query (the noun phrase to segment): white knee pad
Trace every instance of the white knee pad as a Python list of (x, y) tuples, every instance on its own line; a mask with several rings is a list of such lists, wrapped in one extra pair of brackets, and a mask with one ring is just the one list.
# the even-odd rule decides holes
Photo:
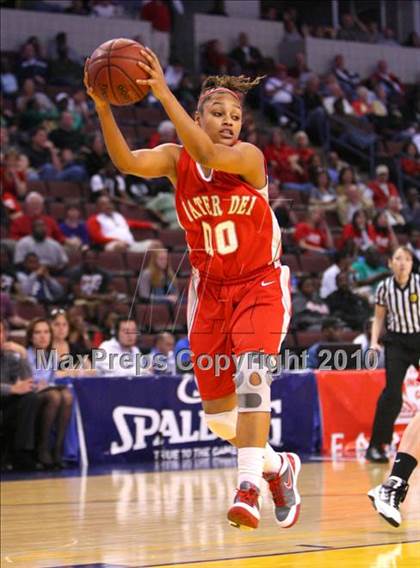
[(205, 417), (208, 428), (215, 434), (219, 437), (226, 440), (230, 440), (235, 438), (236, 434), (237, 416), (238, 410), (236, 406), (235, 408), (229, 411), (224, 412), (215, 414), (209, 414), (205, 413)]
[(272, 376), (267, 365), (265, 364), (264, 359), (265, 355), (261, 353), (246, 353), (239, 359), (238, 366), (238, 370), (235, 376), (236, 391), (238, 399), (238, 406), (239, 412), (271, 412), (271, 393), (270, 386), (272, 382)]

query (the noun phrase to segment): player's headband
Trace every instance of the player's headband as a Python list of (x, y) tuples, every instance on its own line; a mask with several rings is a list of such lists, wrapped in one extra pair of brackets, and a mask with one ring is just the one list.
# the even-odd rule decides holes
[(198, 108), (200, 108), (204, 101), (210, 96), (216, 93), (221, 92), (228, 93), (235, 97), (239, 103), (240, 104), (241, 104), (241, 100), (238, 94), (230, 89), (229, 89), (225, 87), (217, 87), (212, 89), (208, 90), (201, 94), (199, 98), (198, 104)]

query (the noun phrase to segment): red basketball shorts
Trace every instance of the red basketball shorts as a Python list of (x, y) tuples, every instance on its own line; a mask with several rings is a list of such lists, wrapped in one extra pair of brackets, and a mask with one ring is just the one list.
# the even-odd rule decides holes
[(274, 267), (270, 266), (251, 279), (232, 283), (213, 281), (203, 276), (193, 273), (190, 283), (188, 301), (188, 320), (189, 338), (195, 375), (202, 400), (212, 400), (227, 396), (236, 390), (232, 375), (237, 371), (232, 355), (239, 357), (242, 353), (259, 352), (268, 355), (277, 355), (288, 328), (291, 315), (291, 300), (289, 282), (290, 272), (287, 266)]

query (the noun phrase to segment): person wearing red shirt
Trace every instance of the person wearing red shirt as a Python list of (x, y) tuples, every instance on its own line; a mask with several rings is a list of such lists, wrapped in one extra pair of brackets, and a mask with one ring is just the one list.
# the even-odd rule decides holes
[(368, 102), (369, 91), (364, 87), (362, 86), (357, 88), (356, 93), (357, 91), (357, 98), (352, 102), (352, 106), (355, 113), (358, 117), (362, 117), (368, 115), (372, 113), (372, 105)]
[(285, 143), (283, 132), (279, 127), (273, 130), (271, 141), (264, 150), (265, 159), (273, 176), (283, 183), (299, 183), (303, 181), (302, 177), (305, 172), (298, 163), (299, 157), (296, 150)]
[(170, 10), (166, 2), (162, 0), (150, 0), (142, 3), (140, 18), (142, 20), (150, 21), (152, 25), (152, 48), (158, 57), (161, 65), (164, 69), (168, 65), (170, 46), (171, 18)]
[(315, 152), (312, 148), (309, 147), (309, 139), (307, 134), (303, 131), (299, 131), (295, 134), (294, 138), (296, 145), (296, 151), (299, 157), (299, 162), (300, 166), (305, 170), (303, 175), (304, 181), (308, 181), (308, 166), (311, 159)]
[(38, 192), (31, 192), (26, 197), (24, 203), (24, 214), (19, 216), (12, 221), (10, 229), (9, 238), (14, 240), (18, 240), (28, 235), (32, 234), (32, 225), (35, 219), (42, 219), (45, 223), (47, 232), (47, 236), (57, 241), (61, 244), (64, 244), (66, 240), (54, 218), (44, 213), (44, 199)]
[(370, 247), (374, 244), (375, 235), (373, 230), (373, 226), (367, 220), (366, 214), (362, 208), (353, 214), (352, 222), (345, 225), (343, 229), (339, 245), (340, 250), (344, 249), (347, 243), (350, 241), (354, 242), (358, 251), (363, 251)]
[(385, 211), (381, 211), (376, 214), (374, 218), (371, 232), (372, 234), (374, 244), (379, 253), (384, 254), (388, 254), (398, 247), (398, 241), (393, 230), (389, 224), (387, 215)]
[(27, 174), (24, 162), (19, 154), (16, 150), (12, 149), (6, 153), (3, 165), (0, 165), (0, 183), (3, 191), (10, 194), (14, 195), (15, 197), (22, 198), (26, 195), (27, 189)]
[(325, 221), (323, 212), (318, 208), (310, 208), (307, 214), (307, 218), (306, 222), (301, 222), (297, 224), (294, 236), (296, 242), (303, 251), (312, 251), (324, 253), (333, 248), (333, 242), (331, 234)]
[(413, 142), (409, 141), (405, 145), (403, 149), (403, 155), (400, 160), (400, 165), (403, 173), (413, 178), (420, 177), (420, 155), (417, 149), (417, 147)]
[(161, 144), (168, 143), (177, 143), (177, 136), (175, 128), (172, 122), (168, 120), (163, 120), (159, 125), (156, 132), (153, 133), (149, 140), (148, 145), (149, 148), (153, 148)]
[(389, 181), (389, 168), (385, 165), (382, 164), (376, 167), (376, 179), (368, 184), (368, 187), (372, 190), (374, 203), (377, 208), (382, 209), (386, 208), (390, 197), (394, 196), (398, 197), (399, 195), (397, 188), (393, 183)]

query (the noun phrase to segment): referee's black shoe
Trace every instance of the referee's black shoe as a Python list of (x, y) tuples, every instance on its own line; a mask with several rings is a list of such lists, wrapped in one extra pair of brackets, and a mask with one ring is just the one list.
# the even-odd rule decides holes
[(385, 453), (383, 449), (375, 446), (369, 446), (366, 452), (365, 456), (368, 461), (374, 463), (387, 463), (390, 461), (389, 460)]

